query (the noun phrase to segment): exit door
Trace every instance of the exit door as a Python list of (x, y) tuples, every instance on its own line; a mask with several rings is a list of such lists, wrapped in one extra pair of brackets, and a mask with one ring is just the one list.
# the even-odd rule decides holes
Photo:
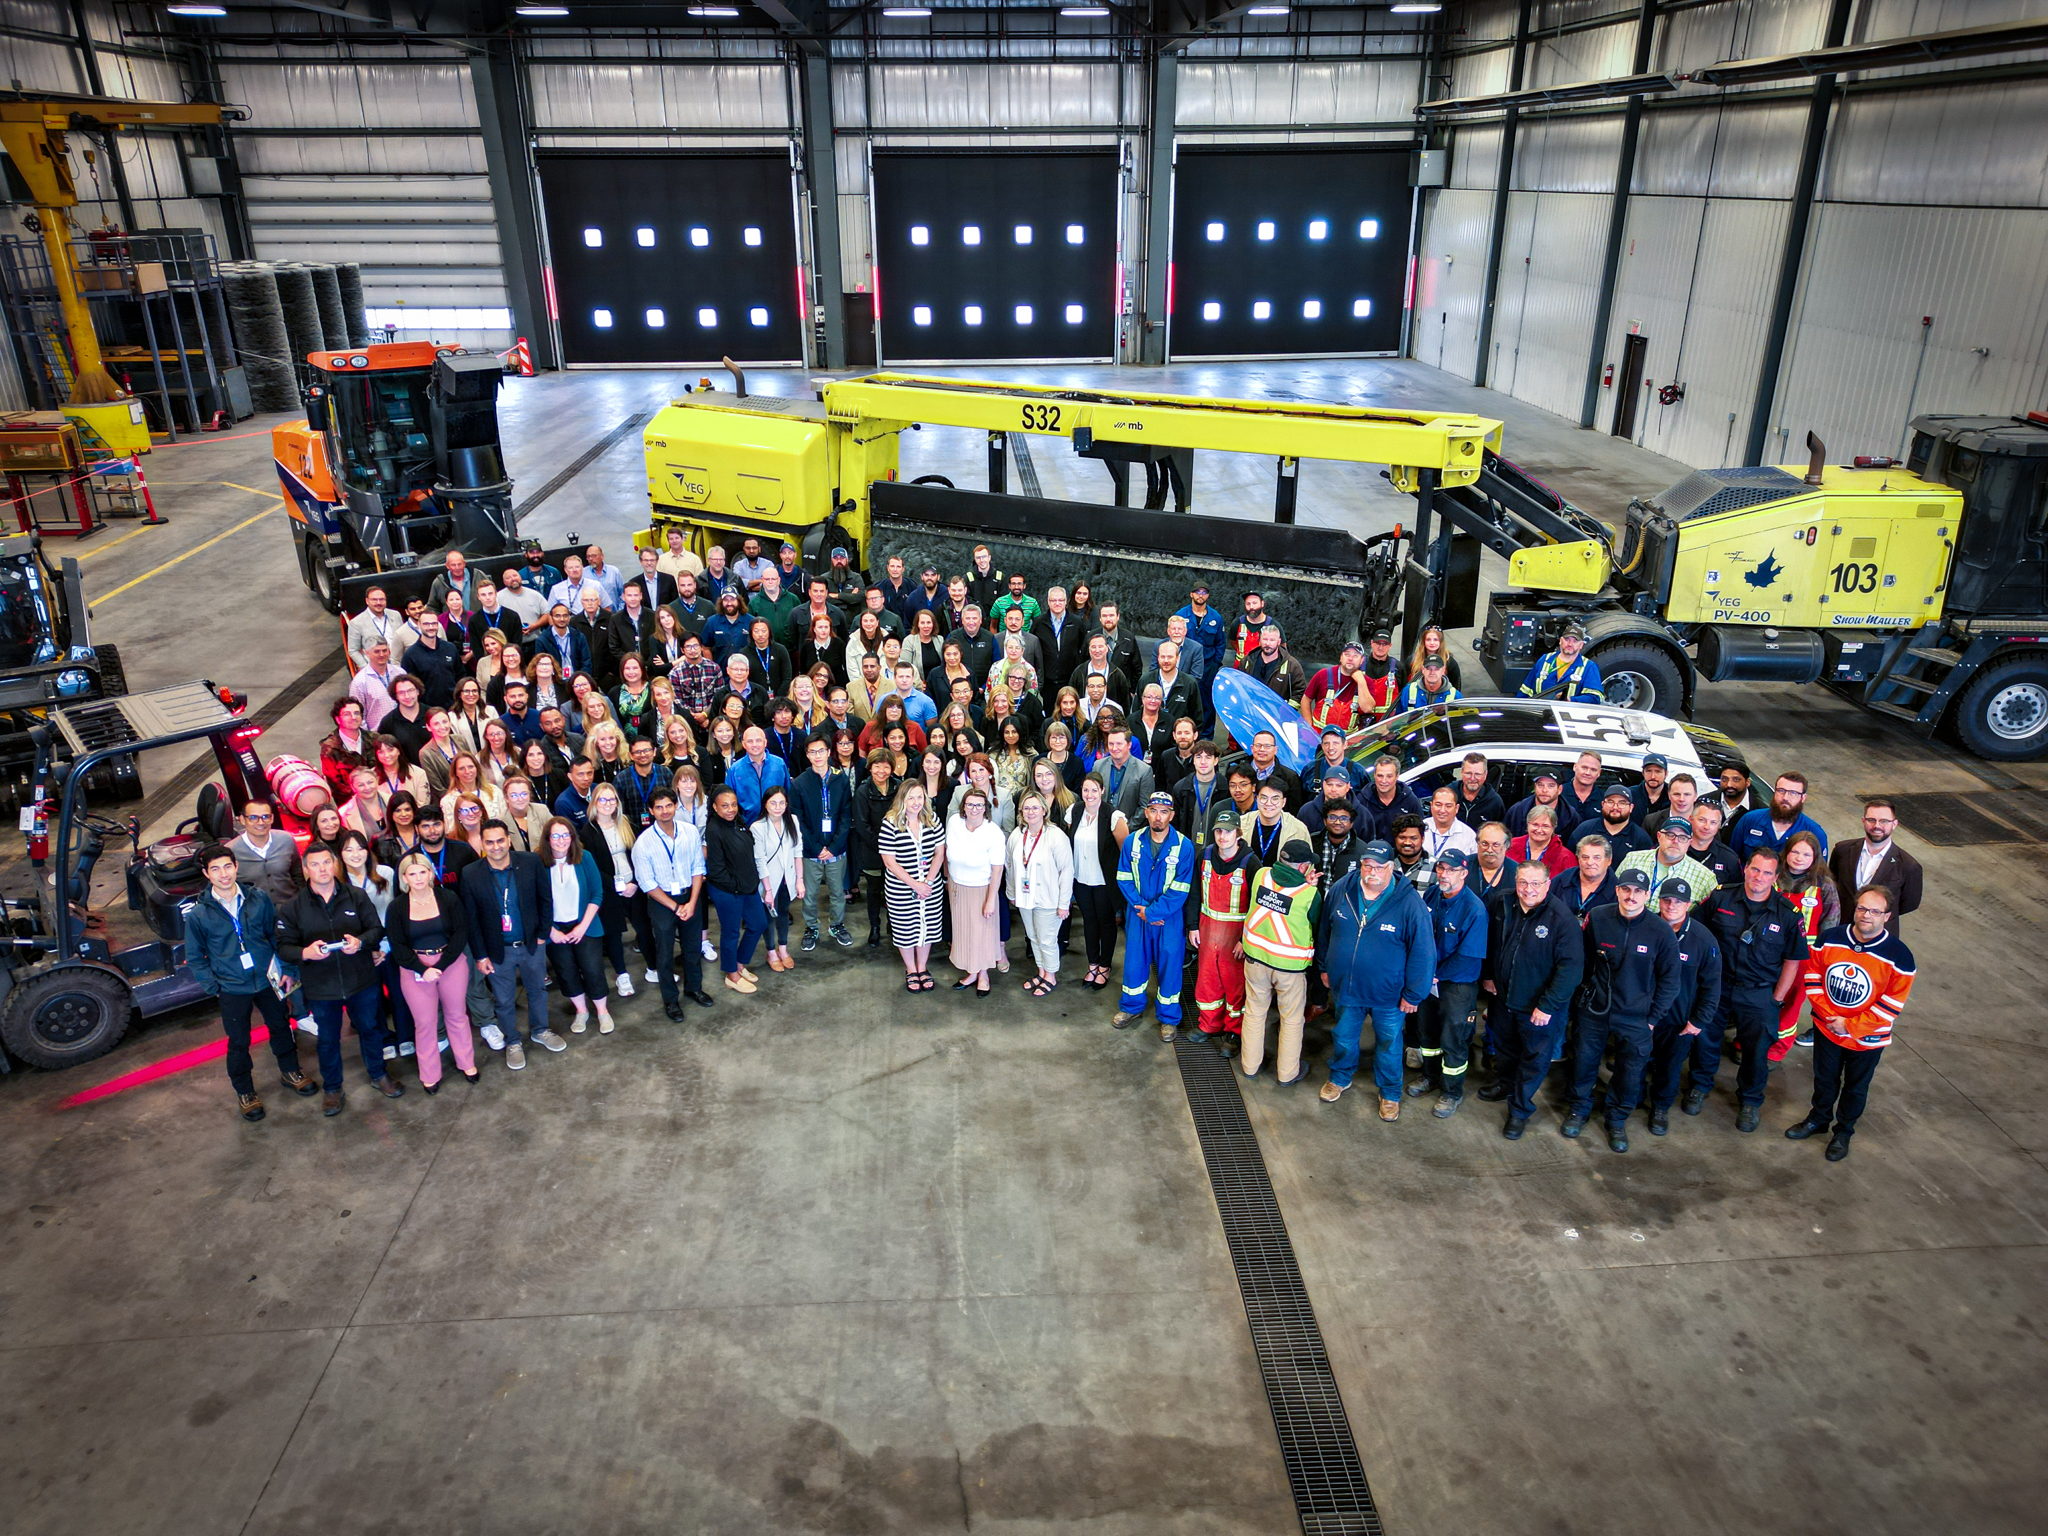
[(1611, 435), (1632, 439), (1635, 433), (1639, 397), (1641, 393), (1647, 338), (1637, 332), (1624, 336), (1624, 349)]

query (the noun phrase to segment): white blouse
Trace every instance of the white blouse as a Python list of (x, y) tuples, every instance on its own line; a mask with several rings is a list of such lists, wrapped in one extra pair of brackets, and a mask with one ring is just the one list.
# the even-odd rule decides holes
[(578, 863), (560, 862), (550, 865), (549, 873), (554, 925), (566, 929), (574, 927), (581, 919), (582, 907), (579, 897)]
[(1005, 838), (1000, 826), (986, 821), (978, 828), (970, 829), (963, 818), (949, 819), (946, 837), (948, 871), (953, 883), (965, 887), (984, 887), (1004, 862)]

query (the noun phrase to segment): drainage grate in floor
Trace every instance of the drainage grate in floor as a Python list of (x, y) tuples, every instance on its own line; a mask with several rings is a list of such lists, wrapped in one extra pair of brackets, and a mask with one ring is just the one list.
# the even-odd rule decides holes
[(1231, 1065), (1206, 1043), (1184, 1042), (1175, 1049), (1183, 1084), (1211, 1180), (1304, 1536), (1377, 1536), (1383, 1530), (1281, 1213)]
[(2033, 789), (1982, 791), (1958, 794), (1936, 793), (1895, 794), (1891, 796), (1903, 830), (1938, 847), (2012, 843), (2039, 840), (2048, 835), (2048, 797)]

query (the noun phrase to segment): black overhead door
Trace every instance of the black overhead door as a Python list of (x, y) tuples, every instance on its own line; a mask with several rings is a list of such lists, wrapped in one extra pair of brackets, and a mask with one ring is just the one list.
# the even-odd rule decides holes
[(1180, 148), (1175, 170), (1170, 348), (1175, 357), (1395, 353), (1400, 343), (1411, 210), (1408, 149), (1285, 149), (1277, 151)]
[(572, 364), (714, 364), (723, 356), (746, 362), (802, 362), (803, 322), (789, 160), (784, 153), (682, 154), (541, 153), (537, 161), (546, 213), (551, 277), (566, 361)]
[(1118, 161), (1114, 152), (877, 152), (874, 157), (874, 217), (882, 362), (1009, 360), (1013, 359), (1108, 360), (1116, 351)]

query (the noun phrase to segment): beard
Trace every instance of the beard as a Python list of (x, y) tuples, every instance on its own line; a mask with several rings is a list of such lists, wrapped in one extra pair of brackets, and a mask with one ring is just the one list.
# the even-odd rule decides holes
[(1780, 796), (1774, 794), (1771, 801), (1771, 808), (1774, 818), (1787, 821), (1794, 820), (1799, 813), (1796, 805), (1789, 803)]

